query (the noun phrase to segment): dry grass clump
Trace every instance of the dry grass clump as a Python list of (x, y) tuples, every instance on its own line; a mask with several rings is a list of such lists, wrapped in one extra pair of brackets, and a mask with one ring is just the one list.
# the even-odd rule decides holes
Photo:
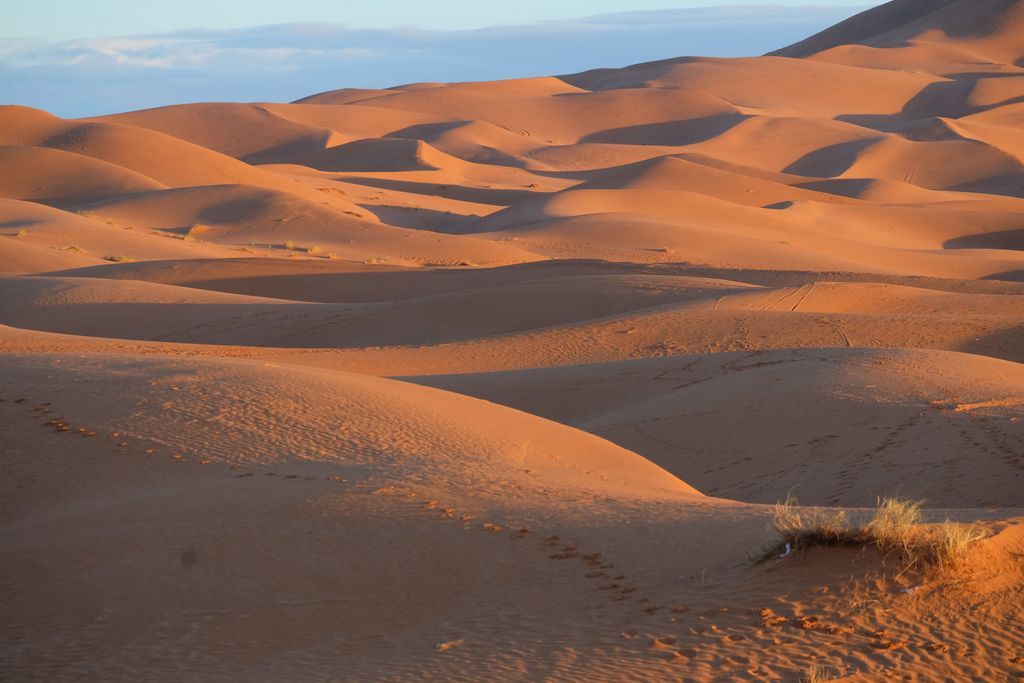
[(286, 250), (293, 250), (295, 249), (295, 245), (294, 241), (290, 240), (288, 240), (283, 243), (283, 248)]
[(971, 546), (978, 541), (982, 540), (986, 535), (983, 531), (973, 526), (954, 522), (947, 520), (936, 529), (926, 548), (928, 552), (927, 558), (941, 569), (951, 570), (963, 566), (970, 557)]
[(922, 501), (891, 498), (879, 499), (877, 508), (872, 518), (865, 527), (872, 541), (884, 551), (895, 550), (906, 552), (911, 549), (915, 539), (917, 526), (920, 522)]
[(306, 249), (307, 253), (311, 255), (315, 255), (321, 252), (321, 247), (318, 245), (313, 245)]
[(773, 526), (783, 539), (781, 546), (789, 545), (792, 550), (815, 545), (836, 545), (856, 542), (856, 539), (850, 538), (850, 530), (845, 512), (841, 510), (828, 510), (820, 508), (802, 508), (794, 496), (790, 495), (783, 501), (775, 504)]
[(801, 683), (824, 683), (837, 680), (835, 671), (831, 668), (825, 665), (817, 663), (812, 663), (807, 669), (801, 679)]
[(844, 511), (801, 507), (792, 495), (775, 505), (773, 527), (781, 537), (780, 542), (770, 548), (761, 561), (787, 555), (795, 551), (815, 546), (858, 545), (862, 546), (873, 545), (884, 553), (897, 552), (903, 560), (904, 569), (929, 566), (944, 571), (962, 567), (970, 557), (973, 544), (985, 537), (985, 532), (973, 526), (949, 521), (934, 526), (922, 524), (921, 509), (924, 502), (906, 499), (890, 498), (879, 499), (877, 507), (869, 521), (861, 526), (851, 526)]
[(132, 262), (135, 260), (129, 256), (123, 255), (110, 255), (104, 256), (104, 260), (110, 261), (116, 263), (125, 263)]

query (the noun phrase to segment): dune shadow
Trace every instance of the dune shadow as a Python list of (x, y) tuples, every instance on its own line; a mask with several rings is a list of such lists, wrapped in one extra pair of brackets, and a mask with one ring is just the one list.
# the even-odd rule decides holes
[(1020, 198), (1024, 198), (1024, 173), (1012, 173), (999, 176), (993, 176), (976, 180), (949, 188), (954, 191), (972, 192)]
[[(421, 141), (431, 145), (438, 136), (464, 127), (474, 122), (461, 120), (460, 121), (417, 124), (395, 131), (384, 136), (389, 139), (405, 139)], [(527, 169), (528, 165), (525, 160), (497, 148), (481, 144), (474, 144), (475, 150), (472, 154), (455, 153), (444, 150), (440, 151), (467, 162)]]
[(931, 116), (958, 117), (970, 113), (978, 108), (967, 105), (969, 98), (979, 78), (960, 78), (949, 81), (941, 81), (927, 85), (906, 103), (901, 111), (901, 115), (914, 117)]
[(943, 247), (947, 249), (994, 249), (1024, 251), (1024, 228), (1004, 231), (967, 235), (951, 239), (943, 243)]
[[(653, 61), (636, 64), (621, 68), (599, 68), (573, 74), (565, 74), (554, 77), (570, 86), (593, 92), (640, 87), (645, 83), (647, 79), (639, 79), (635, 81), (627, 81), (610, 85), (598, 82), (605, 76), (620, 76), (624, 74), (641, 74), (652, 69), (696, 62), (700, 61), (700, 57), (684, 56)], [(578, 93), (563, 93), (555, 96), (560, 97), (578, 95)]]
[(382, 222), (395, 227), (425, 230), (442, 233), (451, 233), (452, 229), (463, 223), (479, 218), (479, 216), (462, 214), (419, 207), (412, 207), (392, 205), (383, 205), (361, 204), (362, 209), (377, 216)]
[(469, 121), (462, 120), (452, 121), (436, 122), (412, 125), (392, 132), (382, 136), (386, 138), (411, 139), (430, 141), (427, 139), (457, 129), (466, 125)]
[(900, 112), (895, 114), (845, 114), (836, 116), (835, 120), (883, 132), (901, 134), (916, 121), (922, 119), (959, 118), (1002, 106), (1024, 102), (1024, 95), (1010, 98), (1000, 102), (981, 105), (971, 104), (971, 97), (978, 83), (986, 79), (1012, 77), (1019, 77), (1021, 74), (1001, 74), (985, 72), (972, 72), (950, 75), (949, 80), (928, 84), (905, 103)]
[(19, 201), (35, 203), (73, 213), (80, 213), (101, 207), (107, 203), (148, 197), (169, 191), (164, 188), (159, 190), (144, 190), (110, 194), (71, 195), (28, 198), (24, 198)]
[(954, 350), (1011, 361), (1019, 363), (1024, 362), (1024, 325), (1005, 328), (967, 340)]
[(326, 149), (330, 138), (328, 132), (321, 135), (310, 136), (290, 141), (239, 157), (241, 161), (251, 165), (272, 164), (284, 164), (291, 163), (291, 159), (318, 152)]
[(254, 196), (230, 200), (206, 207), (200, 210), (197, 217), (201, 223), (227, 224), (236, 223), (261, 212), (271, 207), (271, 202), (268, 198), (260, 196)]
[(902, 115), (882, 114), (844, 114), (834, 117), (836, 121), (847, 123), (879, 132), (897, 134), (907, 127), (908, 123), (908, 119)]
[[(194, 276), (179, 285), (198, 289), (314, 303), (361, 303), (398, 301), (483, 287), (491, 287), (538, 279), (623, 273), (644, 273), (648, 270), (641, 265), (590, 260), (548, 261), (469, 269), (377, 267), (371, 270), (351, 270), (351, 266), (343, 263), (305, 262), (262, 258), (234, 260), (226, 265), (220, 258), (204, 262), (213, 267), (206, 276)], [(48, 272), (49, 276), (105, 278), (163, 282), (160, 274), (176, 267), (180, 262), (171, 260), (95, 266)], [(282, 266), (294, 271), (281, 273)], [(202, 264), (202, 260), (188, 263)]]
[(835, 144), (820, 148), (806, 154), (792, 163), (783, 170), (784, 173), (808, 177), (827, 178), (833, 178), (841, 175), (854, 165), (860, 153), (878, 142), (877, 137), (872, 139), (858, 140)]
[(1020, 270), (1006, 271), (985, 276), (980, 279), (991, 281), (1018, 282), (1024, 283), (1024, 269), (1018, 269)]
[(46, 222), (38, 219), (25, 219), (23, 220), (12, 220), (0, 222), (0, 229), (11, 228), (26, 228)]
[(795, 184), (794, 187), (840, 196), (852, 198), (860, 198), (871, 186), (876, 180), (869, 178), (836, 178)]
[(534, 192), (526, 189), (522, 190), (467, 187), (467, 186), (379, 178), (368, 178), (356, 176), (344, 176), (336, 179), (346, 182), (377, 188), (445, 198), (461, 201), (499, 206), (503, 207), (521, 201), (546, 196), (551, 193)]
[[(526, 285), (510, 297), (501, 295), (493, 285), (451, 292), (438, 301), (422, 295), (396, 303), (379, 302), (346, 304), (293, 301), (267, 303), (125, 302), (63, 304), (52, 317), (11, 315), (0, 317), (0, 322), (14, 327), (54, 333), (138, 341), (230, 346), (307, 349), (344, 349), (414, 347), (453, 343), (575, 324), (590, 320), (599, 320), (656, 308), (655, 304), (639, 300), (634, 303), (617, 303), (613, 297), (598, 307), (552, 305), (546, 288)], [(453, 297), (472, 305), (486, 306), (487, 315), (464, 313), (462, 304), (448, 305)]]
[(699, 143), (721, 135), (752, 116), (737, 113), (715, 115), (698, 118), (629, 126), (596, 132), (581, 138), (580, 143), (608, 143), (612, 144), (681, 146)]

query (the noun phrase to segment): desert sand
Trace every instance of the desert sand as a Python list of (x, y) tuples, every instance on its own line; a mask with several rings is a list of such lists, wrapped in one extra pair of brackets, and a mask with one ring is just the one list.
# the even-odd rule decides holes
[[(0, 107), (0, 406), (2, 426), (0, 673), (10, 681), (778, 680), (1017, 680), (1024, 666), (1024, 0), (895, 0), (763, 58), (685, 58), (575, 74), (483, 83), (431, 83), (317, 93), (294, 103), (203, 103), (69, 120), (15, 104)], [(924, 501), (923, 524), (957, 521), (980, 533), (955, 571), (914, 564), (873, 544), (807, 547), (779, 558), (774, 504), (790, 496), (861, 523), (884, 496)]]

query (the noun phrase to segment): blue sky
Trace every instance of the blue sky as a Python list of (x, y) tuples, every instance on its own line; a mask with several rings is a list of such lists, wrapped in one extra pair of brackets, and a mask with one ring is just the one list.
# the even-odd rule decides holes
[[(487, 0), (284, 0), (174, 0), (167, 2), (128, 0), (13, 0), (0, 9), (0, 37), (76, 38), (165, 32), (196, 28), (219, 29), (267, 24), (309, 22), (331, 22), (356, 27), (406, 27), (453, 30), (566, 19), (637, 10), (674, 9), (693, 7), (786, 4), (777, 0), (515, 0), (507, 2)], [(825, 7), (879, 4), (870, 0), (858, 3), (847, 0), (801, 0), (789, 4)]]
[(871, 0), (794, 0), (792, 4), (751, 0), (653, 0), (517, 0), (513, 2), (374, 0), (347, 2), (343, 0), (173, 0), (164, 4), (131, 0), (34, 0), (3, 3), (0, 21), (0, 103), (35, 106), (69, 118), (185, 102), (206, 101), (287, 101), (320, 91), (344, 87), (384, 87), (419, 81), (463, 81), (560, 74), (685, 55), (752, 56), (789, 44), (879, 2)]

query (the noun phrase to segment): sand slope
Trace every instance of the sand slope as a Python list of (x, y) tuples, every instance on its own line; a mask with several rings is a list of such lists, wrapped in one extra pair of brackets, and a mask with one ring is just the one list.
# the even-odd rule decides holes
[[(20, 631), (3, 651), (5, 669), (25, 679), (137, 674), (167, 676), (317, 678), (343, 667), (355, 677), (391, 680), (418, 674), (463, 680), (530, 676), (615, 678), (640, 670), (653, 677), (672, 677), (682, 668), (696, 677), (793, 675), (820, 647), (845, 648), (847, 671), (868, 674), (878, 664), (870, 629), (882, 627), (911, 642), (906, 652), (926, 659), (934, 672), (986, 676), (1007, 666), (1004, 644), (1016, 630), (978, 637), (979, 622), (960, 613), (964, 598), (948, 599), (934, 582), (912, 599), (898, 597), (902, 585), (874, 559), (857, 573), (882, 580), (892, 591), (878, 594), (877, 583), (851, 583), (848, 556), (815, 554), (781, 566), (750, 566), (743, 555), (765, 539), (764, 511), (707, 499), (641, 458), (594, 437), (484, 402), (385, 380), (241, 362), (157, 359), (128, 355), (9, 355), (4, 358), (0, 409), (13, 429), (5, 456), (34, 489), (6, 489), (2, 530), (5, 545), (26, 561), (6, 563), (0, 581)], [(971, 599), (999, 618), (1011, 617), (1021, 575), (1006, 569), (1023, 542), (1018, 527), (993, 526), (986, 568), (978, 570)], [(759, 609), (832, 623), (831, 632), (760, 625)], [(879, 601), (876, 611), (850, 610), (868, 595)], [(55, 416), (75, 427), (63, 434), (44, 424)], [(782, 634), (792, 635), (784, 656), (770, 644)], [(949, 654), (927, 655), (932, 644), (948, 647)], [(916, 616), (926, 609), (934, 615), (926, 627)], [(821, 598), (820, 587), (835, 587), (835, 596)], [(145, 409), (159, 395), (159, 412)], [(238, 566), (259, 567), (241, 577)]]
[(924, 499), (936, 507), (1019, 505), (1024, 445), (1024, 376), (1019, 364), (944, 352), (847, 350), (785, 351), (683, 357), (477, 375), (429, 376), (413, 380), (494, 401), (585, 429), (634, 450), (709, 493), (733, 499), (771, 503), (793, 492), (807, 504), (870, 506), (878, 495), (901, 495)]
[(805, 57), (844, 45), (861, 44), (877, 48), (897, 47), (908, 42), (939, 42), (948, 43), (967, 54), (1012, 63), (1020, 60), (1024, 55), (1019, 39), (1024, 22), (1024, 9), (1018, 0), (939, 0), (931, 2), (916, 0), (897, 0), (869, 10), (818, 34), (774, 54), (792, 57)]

